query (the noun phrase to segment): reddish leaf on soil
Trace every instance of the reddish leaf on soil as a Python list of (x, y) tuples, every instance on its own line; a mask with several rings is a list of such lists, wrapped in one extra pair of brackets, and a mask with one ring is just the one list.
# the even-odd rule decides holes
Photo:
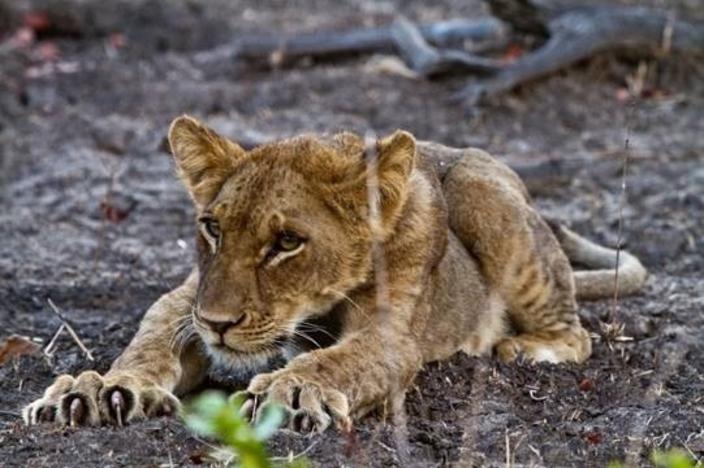
[(585, 377), (579, 383), (579, 389), (584, 392), (587, 392), (593, 390), (595, 386), (595, 384), (593, 380), (589, 378)]
[(113, 47), (117, 49), (124, 47), (126, 43), (126, 40), (124, 34), (120, 33), (113, 33), (109, 35), (108, 40), (109, 44)]
[(601, 443), (603, 439), (603, 438), (602, 434), (596, 431), (591, 431), (584, 434), (584, 437), (587, 442), (592, 445), (597, 445)]
[(618, 102), (623, 104), (627, 103), (636, 97), (644, 99), (660, 99), (668, 97), (671, 93), (667, 90), (654, 87), (643, 88), (639, 94), (635, 95), (627, 88), (623, 87), (616, 90), (615, 97)]
[(132, 209), (124, 209), (116, 206), (106, 200), (103, 200), (100, 205), (100, 209), (102, 214), (104, 218), (113, 223), (119, 223), (126, 219)]
[(37, 11), (30, 11), (24, 15), (23, 22), (25, 26), (31, 29), (36, 32), (45, 30), (49, 28), (50, 24), (50, 20), (48, 16), (45, 12)]
[(504, 63), (512, 63), (518, 60), (525, 53), (525, 49), (521, 46), (517, 44), (511, 44), (502, 55), (500, 60)]
[(34, 354), (39, 352), (39, 346), (26, 338), (18, 335), (10, 335), (0, 346), (0, 366), (2, 365), (11, 359), (23, 355)]
[(632, 97), (628, 89), (623, 87), (617, 89), (615, 95), (616, 100), (620, 103), (627, 103)]

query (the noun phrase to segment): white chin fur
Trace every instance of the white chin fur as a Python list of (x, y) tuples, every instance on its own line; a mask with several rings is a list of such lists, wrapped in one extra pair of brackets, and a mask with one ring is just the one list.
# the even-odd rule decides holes
[(211, 358), (214, 366), (226, 370), (257, 371), (265, 367), (272, 358), (280, 354), (278, 350), (274, 349), (253, 353), (243, 353), (222, 349), (216, 349), (206, 344), (207, 353)]

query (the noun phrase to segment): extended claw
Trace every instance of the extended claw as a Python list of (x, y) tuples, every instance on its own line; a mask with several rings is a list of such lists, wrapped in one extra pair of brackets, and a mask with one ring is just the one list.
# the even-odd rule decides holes
[(124, 398), (122, 394), (119, 390), (115, 390), (110, 397), (110, 403), (113, 410), (114, 410), (118, 426), (121, 427), (123, 426), (123, 412), (125, 408), (125, 402)]
[(166, 402), (161, 408), (161, 409), (158, 413), (159, 416), (171, 416), (177, 412), (177, 408), (173, 406), (174, 405), (170, 402)]
[(73, 427), (81, 424), (84, 418), (86, 411), (85, 406), (81, 398), (75, 397), (71, 402), (69, 408), (69, 424)]
[(314, 422), (310, 416), (304, 413), (299, 413), (293, 418), (292, 425), (292, 430), (303, 433), (308, 433), (312, 432), (315, 428)]
[(54, 419), (54, 412), (55, 412), (54, 408), (47, 406), (41, 408), (38, 412), (37, 416), (37, 420), (40, 422), (52, 422)]

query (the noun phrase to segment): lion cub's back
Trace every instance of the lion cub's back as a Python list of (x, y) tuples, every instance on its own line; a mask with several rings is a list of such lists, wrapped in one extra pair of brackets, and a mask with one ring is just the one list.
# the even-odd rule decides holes
[(527, 189), (518, 175), (504, 163), (495, 158), (485, 151), (478, 148), (453, 148), (435, 142), (421, 141), (417, 145), (420, 165), (432, 165), (439, 178), (443, 180), (452, 167), (462, 160), (464, 165), (471, 168), (478, 176), (487, 179), (493, 179), (508, 189), (518, 191), (521, 198), (529, 199)]

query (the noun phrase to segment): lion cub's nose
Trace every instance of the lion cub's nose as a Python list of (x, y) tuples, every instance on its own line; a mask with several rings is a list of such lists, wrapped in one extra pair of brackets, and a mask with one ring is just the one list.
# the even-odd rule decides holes
[(242, 314), (234, 320), (229, 320), (219, 321), (207, 319), (201, 316), (201, 320), (213, 331), (220, 335), (224, 335), (229, 328), (240, 325), (243, 321), (245, 317), (245, 314)]

